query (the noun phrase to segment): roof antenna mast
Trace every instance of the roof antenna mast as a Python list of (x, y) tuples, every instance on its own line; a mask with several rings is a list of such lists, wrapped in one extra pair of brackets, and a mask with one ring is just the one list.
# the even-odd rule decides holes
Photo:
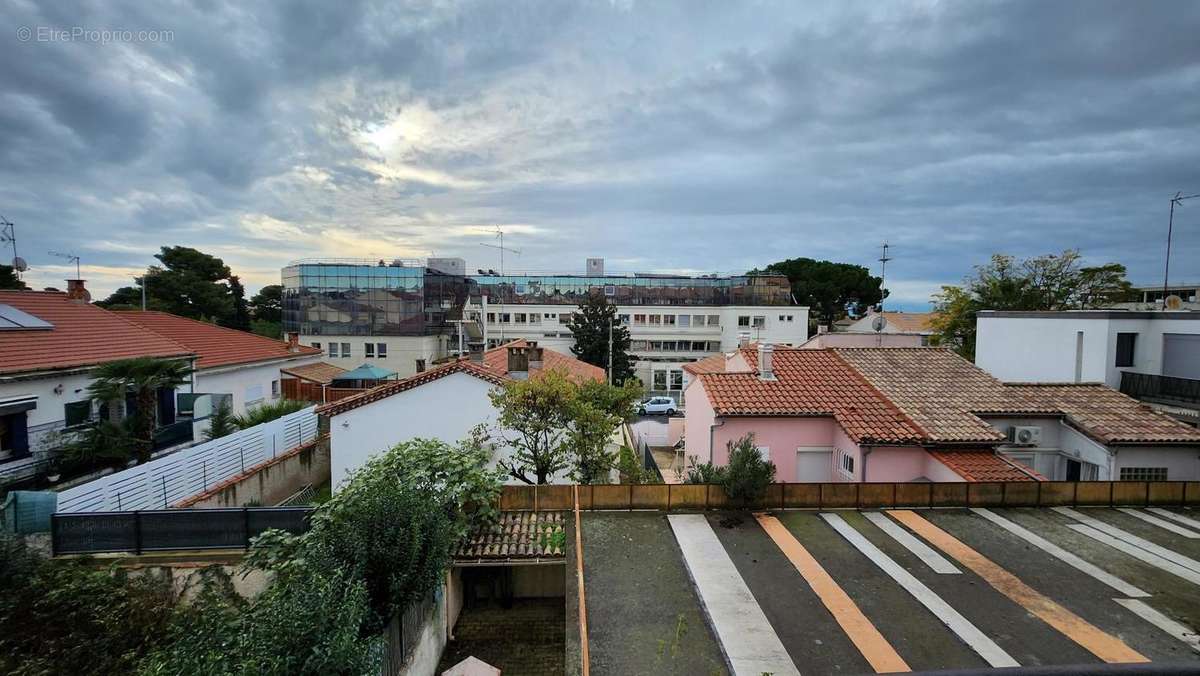
[(13, 253), (11, 264), (16, 274), (17, 279), (20, 280), (22, 274), (28, 267), (24, 259), (20, 258), (17, 251), (17, 242), (15, 234), (15, 224), (9, 221), (2, 215), (0, 215), (0, 244), (5, 243), (10, 243)]
[(51, 255), (62, 258), (75, 263), (77, 269), (76, 280), (82, 279), (80, 271), (80, 256), (68, 253), (49, 251), (48, 253)]
[[(499, 226), (495, 226), (495, 232), (498, 238), (499, 244), (494, 244), (480, 243), (480, 245), (490, 248), (498, 249), (500, 253), (500, 275), (503, 279), (505, 275), (504, 260), (504, 253), (507, 251), (520, 255), (520, 251), (515, 249), (504, 247), (504, 232)], [(500, 313), (504, 314), (504, 300), (505, 294), (501, 290), (500, 305)], [(504, 323), (500, 321), (500, 342), (504, 343)]]
[(886, 290), (885, 284), (886, 278), (886, 263), (894, 259), (888, 256), (889, 246), (886, 240), (881, 244), (882, 256), (878, 259), (881, 264), (881, 282), (880, 286), (881, 292), (881, 299), (879, 305), (879, 312), (883, 313), (883, 303)]
[(1170, 207), (1166, 254), (1164, 266), (1164, 277), (1163, 288), (1162, 309), (1166, 311), (1167, 305), (1168, 285), (1170, 256), (1173, 225), (1173, 216), (1176, 205), (1181, 205), (1184, 200), (1200, 197), (1200, 193), (1184, 196), (1178, 191), (1175, 196), (1170, 199)]

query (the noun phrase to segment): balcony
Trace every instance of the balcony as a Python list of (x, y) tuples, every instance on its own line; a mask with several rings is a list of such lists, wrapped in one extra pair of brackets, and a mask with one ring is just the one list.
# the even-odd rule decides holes
[(1122, 372), (1120, 391), (1125, 394), (1148, 403), (1152, 403), (1173, 409), (1169, 411), (1178, 417), (1193, 422), (1200, 420), (1200, 380), (1185, 378), (1128, 372)]

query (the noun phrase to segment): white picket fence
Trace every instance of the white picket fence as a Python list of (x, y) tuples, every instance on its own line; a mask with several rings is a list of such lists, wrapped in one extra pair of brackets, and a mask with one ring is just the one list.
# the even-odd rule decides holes
[(62, 491), (58, 497), (58, 512), (95, 512), (167, 509), (171, 505), (197, 494), (253, 466), (315, 439), (317, 435), (318, 419), (313, 406), (272, 421), (211, 441), (203, 443), (135, 467)]

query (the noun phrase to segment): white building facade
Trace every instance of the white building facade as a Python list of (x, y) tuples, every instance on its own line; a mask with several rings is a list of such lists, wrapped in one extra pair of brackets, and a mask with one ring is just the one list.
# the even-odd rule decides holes
[(977, 314), (976, 364), (1001, 380), (1009, 382), (1101, 382), (1120, 390), (1123, 372), (1200, 380), (1200, 312), (1154, 312), (1111, 310), (1084, 310), (1079, 311), (1045, 312), (983, 311)]

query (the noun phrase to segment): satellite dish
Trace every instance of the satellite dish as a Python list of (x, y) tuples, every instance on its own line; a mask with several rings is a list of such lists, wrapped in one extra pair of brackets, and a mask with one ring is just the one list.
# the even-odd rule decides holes
[(18, 256), (13, 258), (12, 263), (12, 267), (18, 272), (23, 272), (29, 269), (26, 260)]
[(1178, 310), (1182, 308), (1183, 301), (1180, 296), (1172, 294), (1167, 296), (1165, 300), (1165, 307), (1169, 310)]
[(887, 320), (882, 314), (873, 317), (871, 325), (873, 330), (877, 333), (881, 332), (887, 327)]

